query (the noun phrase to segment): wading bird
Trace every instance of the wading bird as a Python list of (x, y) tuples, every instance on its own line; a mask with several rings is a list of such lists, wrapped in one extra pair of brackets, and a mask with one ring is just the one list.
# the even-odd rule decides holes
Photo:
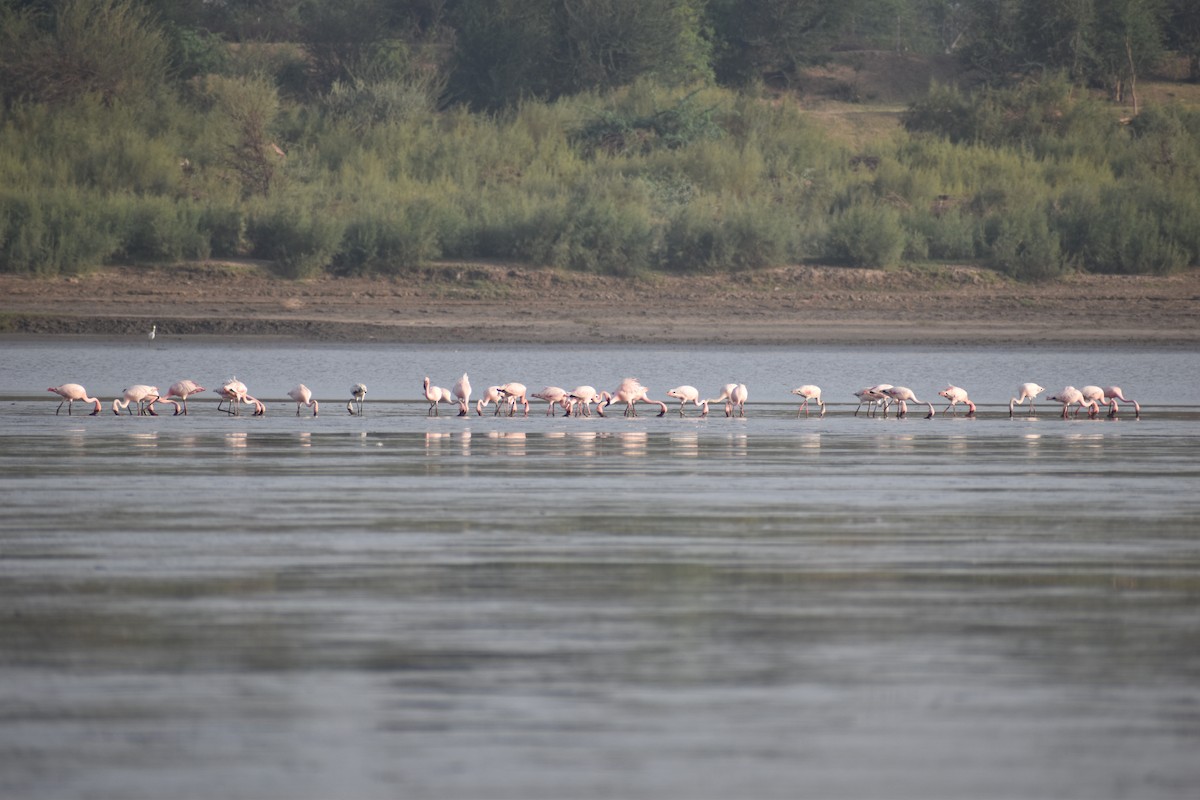
[(659, 416), (663, 416), (668, 408), (664, 402), (649, 399), (648, 394), (649, 390), (635, 378), (625, 378), (613, 393), (603, 393), (601, 402), (597, 407), (597, 412), (604, 417), (603, 409), (615, 402), (625, 403), (624, 416), (637, 416), (636, 403), (641, 402), (658, 406), (660, 410)]
[(956, 416), (956, 405), (959, 403), (965, 403), (968, 408), (967, 417), (974, 417), (976, 413), (976, 405), (969, 399), (967, 391), (960, 387), (950, 385), (937, 393), (949, 401), (944, 413), (949, 412)]
[(101, 401), (97, 398), (89, 397), (81, 384), (69, 383), (55, 387), (51, 387), (46, 390), (56, 394), (62, 398), (59, 405), (56, 409), (56, 415), (58, 415), (64, 402), (68, 407), (68, 414), (72, 415), (73, 403), (77, 401), (94, 404), (94, 409), (90, 415), (94, 416), (99, 414), (101, 410)]
[(430, 379), (426, 376), (423, 381), (424, 397), (431, 403), (426, 416), (440, 416), (439, 406), (440, 402), (453, 402), (453, 395), (450, 390), (442, 387), (431, 386)]
[(927, 405), (929, 410), (926, 419), (930, 419), (934, 417), (935, 411), (932, 403), (919, 400), (910, 388), (901, 386), (893, 386), (882, 391), (898, 404), (897, 418), (901, 418), (907, 416), (907, 403), (910, 402)]
[(515, 412), (516, 403), (522, 404), (524, 412), (524, 416), (528, 417), (529, 411), (529, 404), (527, 396), (527, 388), (524, 384), (517, 382), (509, 382), (499, 387), (501, 394), (509, 402), (509, 417), (513, 416)]
[(560, 387), (552, 386), (546, 386), (541, 391), (532, 394), (533, 397), (545, 400), (548, 404), (546, 415), (555, 416), (555, 406), (562, 406), (567, 413), (570, 414), (570, 397), (568, 392)]
[(1015, 396), (1010, 399), (1010, 417), (1014, 416), (1014, 407), (1023, 403), (1025, 399), (1029, 399), (1029, 410), (1028, 415), (1032, 416), (1034, 412), (1034, 400), (1046, 388), (1034, 383), (1022, 383), (1017, 387)]
[(879, 384), (874, 386), (862, 389), (854, 393), (859, 400), (859, 404), (854, 414), (856, 416), (864, 403), (870, 405), (866, 416), (874, 416), (882, 406), (885, 419), (887, 414), (887, 409), (892, 400), (885, 392), (893, 386), (889, 384)]
[[(212, 390), (222, 398), (218, 404), (218, 409), (235, 416), (240, 416), (240, 405), (245, 404), (252, 405), (254, 409), (253, 416), (265, 416), (265, 406), (262, 402), (248, 394), (248, 387), (242, 382), (234, 377), (227, 381), (218, 389)], [(220, 404), (225, 401), (229, 402), (229, 409), (222, 409)]]
[(494, 416), (500, 414), (501, 409), (500, 405), (503, 398), (501, 391), (501, 386), (490, 386), (485, 389), (483, 397), (477, 401), (476, 407), (477, 415), (482, 416), (482, 409), (486, 407), (490, 404), (495, 404)]
[(357, 404), (357, 416), (363, 416), (363, 404), (367, 390), (366, 384), (358, 383), (351, 388), (352, 400), (347, 403), (347, 411), (352, 415), (356, 415), (356, 409), (355, 404)]
[(702, 404), (699, 398), (699, 392), (696, 387), (688, 385), (683, 385), (667, 391), (668, 396), (679, 399), (680, 402), (678, 412), (680, 416), (685, 416), (684, 412), (684, 408), (687, 404), (692, 403), (698, 408), (702, 408)]
[(149, 340), (152, 341), (156, 338), (156, 330), (157, 326), (154, 323), (151, 330), (147, 335)]
[[(572, 406), (568, 411), (568, 416), (578, 416), (591, 417), (591, 404), (601, 402), (602, 398), (592, 386), (584, 385), (576, 388), (567, 394)], [(577, 403), (581, 408), (580, 412), (575, 411)]]
[(816, 403), (820, 409), (820, 417), (824, 415), (826, 409), (821, 397), (821, 387), (814, 385), (804, 385), (792, 390), (792, 394), (803, 397), (804, 399), (797, 411), (797, 418), (802, 410), (805, 414), (806, 418), (810, 415), (808, 407), (810, 400)]
[[(174, 406), (174, 415), (188, 415), (187, 398), (192, 395), (205, 391), (204, 387), (189, 379), (185, 379), (173, 383), (168, 390), (158, 401), (159, 403), (170, 404)], [(178, 396), (182, 401), (182, 410), (179, 402), (171, 399)]]
[(471, 392), (471, 385), (465, 372), (455, 384), (453, 388), (453, 399), (459, 403), (459, 412), (458, 416), (467, 416), (469, 408), (469, 403)]
[(1121, 387), (1115, 386), (1108, 386), (1103, 388), (1105, 398), (1109, 401), (1110, 407), (1109, 416), (1116, 416), (1119, 409), (1116, 401), (1120, 400), (1124, 402), (1132, 403), (1135, 409), (1135, 417), (1140, 419), (1140, 405), (1137, 401), (1124, 397)]
[(311, 390), (305, 384), (299, 384), (288, 392), (288, 396), (297, 403), (297, 407), (296, 416), (300, 415), (302, 406), (308, 406), (312, 408), (314, 417), (318, 415), (319, 409), (319, 402), (313, 398)]
[(1055, 394), (1047, 396), (1047, 400), (1062, 403), (1062, 417), (1066, 419), (1071, 405), (1079, 404), (1075, 412), (1076, 416), (1081, 409), (1089, 409), (1089, 416), (1093, 416), (1093, 409), (1098, 412), (1097, 402), (1086, 399), (1081, 391), (1072, 386), (1067, 386)]
[(134, 412), (128, 408), (131, 403), (137, 407), (137, 416), (150, 415), (158, 416), (152, 406), (159, 400), (160, 396), (157, 387), (145, 385), (135, 385), (125, 389), (122, 398), (118, 398), (113, 401), (112, 410), (115, 415), (120, 415), (120, 410), (127, 410), (131, 416)]

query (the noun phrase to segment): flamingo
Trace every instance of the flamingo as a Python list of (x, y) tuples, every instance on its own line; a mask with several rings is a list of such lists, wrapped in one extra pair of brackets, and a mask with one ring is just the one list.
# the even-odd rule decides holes
[(513, 416), (515, 409), (517, 403), (522, 403), (524, 411), (524, 416), (528, 417), (529, 409), (529, 404), (527, 396), (527, 388), (524, 384), (517, 382), (510, 382), (499, 387), (500, 391), (504, 398), (508, 400), (509, 404), (509, 417)]
[(491, 403), (495, 403), (496, 407), (494, 411), (494, 416), (500, 414), (500, 404), (503, 398), (500, 386), (490, 386), (485, 390), (483, 398), (478, 401), (476, 407), (477, 415), (482, 416), (482, 409)]
[[(205, 391), (204, 387), (189, 379), (185, 379), (173, 383), (169, 388), (166, 394), (159, 398), (156, 402), (174, 405), (174, 415), (187, 415), (187, 397)], [(179, 402), (171, 399), (173, 397), (178, 397), (182, 399), (182, 411)]]
[(718, 397), (704, 401), (705, 405), (725, 401), (725, 413), (727, 417), (733, 416), (735, 410), (740, 412), (740, 416), (745, 417), (744, 405), (748, 397), (748, 390), (745, 384), (730, 383), (723, 386)]
[(1014, 406), (1022, 404), (1025, 399), (1029, 399), (1029, 410), (1028, 415), (1032, 416), (1034, 412), (1034, 400), (1046, 388), (1034, 383), (1022, 383), (1017, 388), (1016, 395), (1010, 399), (1010, 419), (1014, 414)]
[(453, 397), (459, 404), (460, 410), (458, 416), (467, 416), (471, 391), (471, 385), (465, 372), (460, 379), (455, 384), (453, 388)]
[(969, 398), (966, 390), (953, 385), (948, 385), (945, 389), (938, 392), (938, 394), (949, 401), (947, 408), (943, 411), (949, 411), (956, 415), (956, 405), (959, 403), (965, 403), (968, 407), (967, 417), (974, 417), (976, 413), (976, 406)]
[(907, 403), (910, 402), (927, 405), (930, 409), (926, 419), (934, 418), (935, 412), (932, 403), (918, 399), (913, 391), (907, 387), (899, 386), (894, 386), (883, 390), (882, 392), (898, 403), (898, 419), (907, 415)]
[(541, 391), (532, 394), (533, 397), (545, 400), (548, 404), (546, 415), (554, 416), (554, 409), (556, 405), (562, 405), (569, 415), (570, 410), (569, 395), (564, 389), (556, 386), (546, 386)]
[(821, 397), (821, 387), (814, 385), (804, 385), (792, 390), (792, 394), (803, 397), (804, 399), (797, 411), (797, 417), (799, 417), (800, 411), (803, 410), (807, 419), (809, 415), (808, 405), (810, 400), (815, 402), (820, 408), (820, 416), (824, 416), (826, 409)]
[(94, 410), (90, 413), (93, 417), (101, 412), (101, 401), (97, 398), (89, 397), (83, 385), (72, 383), (68, 383), (55, 387), (51, 387), (46, 390), (56, 394), (62, 398), (59, 405), (56, 409), (56, 415), (58, 415), (64, 402), (68, 404), (68, 414), (72, 415), (73, 402), (77, 401), (94, 404)]
[[(249, 395), (247, 386), (235, 377), (227, 381), (218, 389), (213, 390), (225, 401), (230, 402), (230, 408), (225, 412), (237, 416), (240, 412), (240, 405), (244, 403), (254, 406), (253, 416), (265, 416), (265, 405), (257, 399)], [(220, 401), (218, 402), (218, 410), (225, 410), (220, 408)]]
[(572, 415), (579, 416), (574, 412), (574, 407), (577, 402), (582, 405), (582, 416), (591, 417), (591, 404), (601, 402), (602, 398), (592, 386), (584, 385), (574, 388), (567, 396), (571, 402), (571, 407), (568, 411), (568, 415)]
[(614, 402), (623, 402), (627, 405), (623, 415), (636, 417), (636, 403), (642, 402), (659, 406), (660, 410), (658, 416), (662, 416), (666, 413), (667, 405), (661, 401), (651, 400), (648, 396), (649, 389), (641, 384), (636, 378), (625, 378), (613, 393), (604, 393), (604, 399), (597, 408), (598, 413), (603, 416), (603, 409)]
[(688, 403), (692, 403), (698, 408), (702, 407), (699, 397), (699, 391), (694, 386), (686, 385), (673, 388), (667, 392), (668, 396), (679, 399), (679, 416), (685, 416), (684, 408)]
[(869, 403), (871, 407), (868, 412), (868, 417), (877, 412), (879, 407), (883, 407), (884, 414), (886, 418), (888, 406), (892, 398), (886, 394), (886, 390), (893, 388), (891, 384), (878, 384), (860, 390), (854, 393), (859, 400), (854, 416), (856, 416), (864, 403)]
[(305, 384), (299, 384), (288, 392), (288, 396), (297, 403), (297, 409), (296, 416), (300, 415), (302, 406), (308, 406), (312, 408), (314, 417), (318, 415), (319, 409), (319, 402), (313, 398), (311, 390)]
[(1140, 419), (1140, 405), (1137, 401), (1130, 399), (1124, 397), (1122, 390), (1119, 386), (1108, 386), (1103, 388), (1105, 398), (1109, 401), (1110, 409), (1109, 416), (1112, 417), (1117, 415), (1119, 409), (1116, 400), (1132, 403), (1135, 409), (1135, 417)]
[(354, 403), (357, 403), (357, 416), (363, 416), (363, 403), (367, 390), (366, 384), (358, 383), (351, 388), (352, 400), (347, 403), (347, 410), (351, 415), (355, 415), (355, 410)]
[(154, 403), (158, 401), (160, 396), (157, 387), (145, 385), (135, 385), (124, 389), (123, 397), (114, 400), (112, 406), (113, 413), (118, 416), (121, 410), (127, 410), (130, 415), (134, 412), (128, 408), (131, 403), (136, 404), (138, 416), (149, 415), (157, 416), (153, 409)]
[(442, 387), (431, 386), (430, 380), (427, 375), (423, 380), (424, 392), (424, 396), (431, 404), (426, 416), (440, 416), (439, 407), (439, 402), (453, 402), (453, 396), (450, 390)]
[(1099, 415), (1099, 405), (1108, 405), (1109, 402), (1105, 395), (1103, 388), (1093, 385), (1083, 386), (1079, 391), (1083, 396), (1085, 402), (1091, 404), (1088, 413), (1089, 417), (1094, 418)]
[(1075, 403), (1081, 407), (1075, 411), (1077, 416), (1079, 409), (1089, 408), (1089, 416), (1093, 416), (1093, 410), (1098, 413), (1098, 407), (1096, 401), (1087, 399), (1080, 390), (1072, 386), (1068, 386), (1053, 395), (1047, 395), (1047, 400), (1063, 403), (1062, 416), (1066, 420), (1069, 407)]

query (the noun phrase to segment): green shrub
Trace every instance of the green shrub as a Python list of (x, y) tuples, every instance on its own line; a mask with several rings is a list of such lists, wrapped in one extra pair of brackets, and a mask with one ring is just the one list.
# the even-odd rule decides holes
[(837, 215), (831, 223), (824, 247), (825, 256), (831, 260), (861, 267), (887, 267), (898, 263), (906, 246), (907, 234), (900, 222), (900, 213), (894, 209), (886, 206), (853, 205)]
[(250, 214), (247, 225), (247, 237), (252, 244), (254, 256), (271, 261), (280, 275), (292, 278), (312, 278), (331, 263), (340, 246), (345, 227), (342, 219), (317, 205), (293, 202), (273, 202), (257, 208)]
[(103, 262), (116, 248), (116, 238), (103, 212), (103, 204), (96, 199), (70, 191), (27, 193), (0, 190), (0, 267), (3, 271), (44, 275), (82, 272)]
[(1033, 282), (1050, 280), (1059, 277), (1066, 270), (1068, 263), (1060, 245), (1059, 237), (1050, 227), (1049, 216), (1043, 208), (1027, 207), (992, 216), (985, 223), (985, 236), (988, 247), (988, 258), (993, 267), (1019, 280)]

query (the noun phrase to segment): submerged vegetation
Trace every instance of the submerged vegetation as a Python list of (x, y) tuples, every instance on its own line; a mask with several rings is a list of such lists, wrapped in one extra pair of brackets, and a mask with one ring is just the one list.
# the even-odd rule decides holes
[[(799, 70), (795, 50), (735, 48), (737, 32), (765, 21), (726, 2), (347, 3), (352, 10), (409, 9), (404, 36), (380, 37), (378, 19), (338, 12), (339, 3), (279, 3), (295, 12), (294, 45), (266, 45), (200, 26), (200, 10), (236, 12), (244, 3), (198, 3), (190, 20), (133, 0), (69, 0), (47, 5), (0, 0), (0, 270), (48, 275), (78, 272), (103, 263), (246, 257), (270, 260), (283, 275), (399, 273), (439, 259), (500, 259), (612, 274), (752, 269), (808, 261), (879, 267), (927, 259), (984, 264), (1023, 280), (1048, 280), (1068, 270), (1165, 273), (1200, 264), (1200, 111), (1181, 105), (1148, 106), (1131, 116), (1085, 90), (1087, 75), (1048, 71), (965, 89), (937, 85), (909, 106), (896, 130), (862, 151), (831, 135), (784, 92), (761, 83), (762, 76)], [(581, 12), (630, 12), (641, 39), (590, 28)], [(523, 63), (494, 50), (537, 41)], [(794, 20), (811, 49), (829, 46)], [(852, 13), (839, 31), (867, 35)]]

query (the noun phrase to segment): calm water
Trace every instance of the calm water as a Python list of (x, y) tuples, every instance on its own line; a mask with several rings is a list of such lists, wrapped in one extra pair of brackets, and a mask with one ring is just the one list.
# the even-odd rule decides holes
[[(859, 349), (238, 347), (167, 342), (151, 345), (7, 344), (0, 355), (0, 795), (6, 798), (885, 797), (1194, 797), (1200, 766), (1200, 414), (1184, 404), (1200, 355), (1141, 350), (1032, 351)], [(627, 373), (656, 389), (744, 380), (752, 390), (748, 418), (549, 419), (425, 417), (421, 376), (447, 386), (466, 369), (477, 388), (509, 380), (611, 388)], [(211, 387), (234, 373), (270, 404), (266, 418), (229, 418), (204, 398), (187, 418), (56, 417), (46, 386), (79, 381), (108, 404), (125, 385), (194, 378)], [(1048, 403), (1035, 418), (1006, 416), (1012, 386), (1029, 379), (1047, 386), (1119, 383), (1145, 406), (1142, 419), (1060, 420)], [(948, 381), (966, 386), (982, 408), (979, 418), (856, 419), (852, 391), (883, 380), (931, 396)], [(825, 418), (796, 419), (790, 387), (819, 382), (836, 405)], [(297, 417), (283, 394), (302, 380), (326, 403), (319, 418)], [(366, 418), (345, 415), (346, 389), (357, 380), (369, 384)]]

